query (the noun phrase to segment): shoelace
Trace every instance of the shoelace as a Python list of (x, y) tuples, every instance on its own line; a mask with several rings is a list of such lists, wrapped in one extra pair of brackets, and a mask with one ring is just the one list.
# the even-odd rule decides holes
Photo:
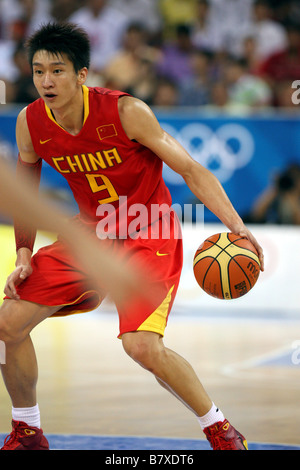
[(209, 436), (209, 440), (213, 449), (218, 450), (233, 450), (233, 447), (230, 441), (226, 441), (223, 436), (219, 436), (218, 434), (214, 435)]
[(13, 443), (17, 440), (19, 436), (23, 436), (22, 435), (21, 431), (20, 426), (18, 421), (14, 426), (14, 427), (11, 433), (7, 436), (6, 437), (4, 441), (4, 446), (7, 448), (9, 448), (13, 446)]

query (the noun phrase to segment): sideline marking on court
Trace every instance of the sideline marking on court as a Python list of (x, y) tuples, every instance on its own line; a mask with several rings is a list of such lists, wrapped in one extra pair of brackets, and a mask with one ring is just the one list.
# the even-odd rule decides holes
[[(46, 437), (49, 441), (51, 450), (115, 450), (125, 451), (132, 450), (136, 451), (143, 450), (154, 450), (152, 451), (166, 450), (170, 451), (175, 450), (183, 451), (186, 450), (194, 452), (212, 450), (209, 444), (206, 440), (181, 438), (168, 438), (140, 436), (107, 436), (85, 435), (78, 435), (50, 434)], [(249, 443), (249, 450), (300, 450), (300, 445), (273, 443)], [(6, 435), (0, 433), (0, 442), (3, 442)]]

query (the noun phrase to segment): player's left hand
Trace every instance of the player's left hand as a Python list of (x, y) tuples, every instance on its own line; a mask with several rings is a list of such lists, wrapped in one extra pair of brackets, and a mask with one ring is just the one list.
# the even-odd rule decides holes
[(32, 269), (31, 265), (21, 265), (17, 266), (11, 274), (7, 278), (4, 290), (5, 295), (9, 297), (14, 300), (19, 300), (20, 298), (18, 294), (17, 295), (16, 287), (23, 281), (32, 273)]
[(261, 271), (264, 271), (264, 258), (263, 249), (254, 236), (247, 227), (244, 226), (238, 230), (233, 232), (245, 238), (246, 238), (253, 244), (257, 251), (260, 263), (260, 267)]

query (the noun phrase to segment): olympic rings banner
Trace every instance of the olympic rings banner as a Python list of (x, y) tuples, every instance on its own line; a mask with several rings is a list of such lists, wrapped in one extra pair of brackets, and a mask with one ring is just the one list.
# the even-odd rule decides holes
[[(300, 115), (294, 114), (271, 114), (242, 117), (238, 117), (205, 113), (200, 110), (173, 109), (167, 112), (157, 109), (153, 109), (162, 127), (180, 142), (193, 158), (209, 169), (218, 177), (238, 212), (243, 216), (247, 215), (257, 197), (271, 184), (277, 174), (284, 170), (291, 163), (300, 163)], [(5, 154), (13, 154), (16, 158), (17, 152), (15, 140), (15, 125), (18, 108), (1, 105), (0, 110), (0, 150)], [(173, 203), (182, 205), (196, 203), (193, 195), (180, 176), (164, 165), (163, 175), (172, 195)], [(43, 170), (42, 184), (47, 187), (68, 189), (64, 178), (44, 163)], [(215, 222), (216, 218), (209, 211), (205, 211), (205, 222)]]
[[(290, 114), (273, 115), (245, 117), (237, 117), (222, 115), (212, 115), (179, 110), (176, 112), (156, 113), (162, 127), (180, 142), (193, 158), (213, 172), (219, 179), (235, 207), (242, 216), (247, 215), (256, 199), (274, 180), (278, 173), (285, 170), (291, 163), (300, 163), (300, 115)], [(181, 177), (168, 168), (164, 166), (164, 177), (173, 197), (173, 203), (181, 204), (194, 202), (193, 194), (189, 191)], [(216, 218), (209, 211), (205, 211), (205, 222), (215, 222)]]

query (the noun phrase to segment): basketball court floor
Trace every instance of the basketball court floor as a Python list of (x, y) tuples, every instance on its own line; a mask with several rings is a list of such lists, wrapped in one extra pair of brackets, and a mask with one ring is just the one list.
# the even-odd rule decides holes
[[(39, 366), (38, 400), (41, 412), (42, 426), (52, 449), (79, 450), (191, 450), (209, 450), (208, 445), (195, 417), (179, 402), (158, 385), (152, 376), (132, 361), (123, 351), (121, 341), (117, 339), (118, 329), (118, 318), (113, 306), (107, 302), (96, 311), (66, 318), (48, 319), (33, 331), (32, 338), (36, 348)], [(213, 299), (200, 298), (191, 303), (184, 292), (180, 292), (169, 320), (164, 342), (191, 363), (211, 397), (235, 427), (247, 438), (250, 450), (300, 450), (300, 310), (291, 309), (286, 297), (286, 309), (279, 304), (276, 309), (272, 302), (278, 293), (273, 285), (268, 303), (253, 306), (251, 299), (232, 305)], [(13, 267), (14, 255), (10, 227), (0, 229), (2, 278)], [(0, 379), (0, 446), (6, 434), (10, 432), (11, 405), (3, 384)], [(45, 237), (40, 236), (39, 243), (45, 244)], [(253, 295), (261, 295), (259, 286)], [(183, 277), (183, 291), (187, 279)], [(6, 242), (7, 250), (2, 249)]]

